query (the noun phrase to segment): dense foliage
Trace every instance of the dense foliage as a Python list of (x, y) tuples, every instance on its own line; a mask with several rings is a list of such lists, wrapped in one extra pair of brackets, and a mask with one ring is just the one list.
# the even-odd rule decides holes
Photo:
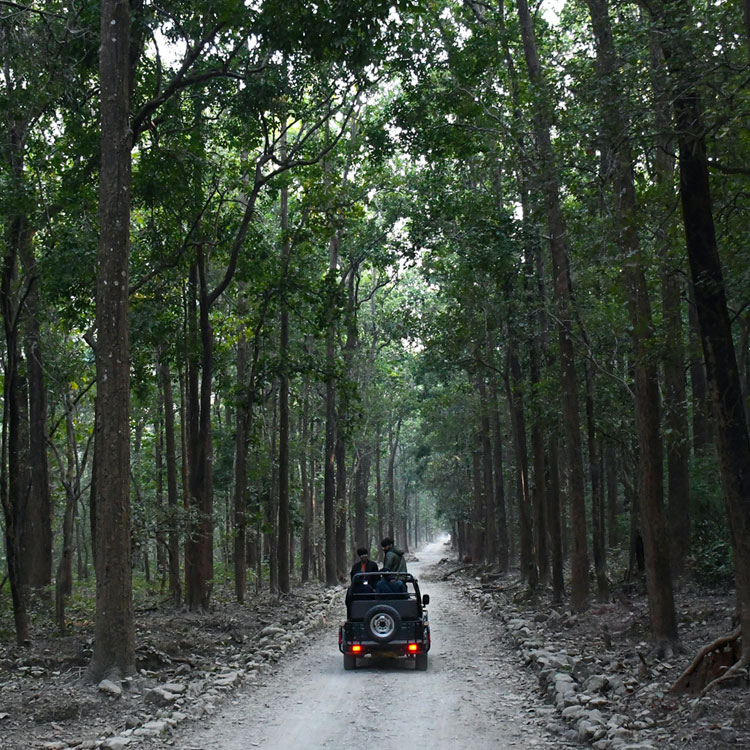
[[(531, 588), (551, 583), (557, 600), (572, 592), (576, 608), (588, 604), (589, 557), (599, 598), (607, 598), (611, 582), (648, 580), (655, 638), (670, 638), (668, 590), (654, 588), (650, 573), (727, 585), (737, 560), (719, 486), (726, 463), (712, 437), (726, 427), (711, 409), (711, 367), (706, 371), (681, 204), (688, 187), (678, 168), (685, 137), (674, 108), (687, 89), (700, 105), (695, 138), (705, 145), (712, 212), (746, 418), (750, 368), (750, 321), (747, 278), (748, 30), (731, 2), (541, 3), (526, 19), (527, 3), (400, 0), (351, 3), (265, 2), (144, 2), (130, 2), (130, 79), (127, 93), (132, 135), (129, 270), (130, 367), (128, 528), (134, 577), (159, 584), (176, 606), (208, 607), (212, 586), (231, 581), (241, 602), (249, 585), (288, 592), (290, 579), (317, 577), (331, 585), (346, 575), (353, 550), (390, 534), (406, 549), (443, 529), (461, 557), (516, 570)], [(3, 420), (0, 480), (9, 586), (0, 588), (0, 607), (22, 642), (50, 621), (23, 626), (30, 590), (55, 585), (57, 628), (77, 627), (66, 613), (72, 592), (94, 574), (97, 486), (92, 487), (97, 423), (96, 316), (99, 227), (99, 4), (87, 1), (0, 2), (2, 145), (0, 149), (0, 234), (2, 244)], [(672, 540), (666, 574), (648, 541), (662, 518)], [(585, 481), (585, 518), (576, 517), (576, 461)], [(571, 415), (582, 450), (571, 452)], [(571, 382), (581, 407), (570, 415)]]

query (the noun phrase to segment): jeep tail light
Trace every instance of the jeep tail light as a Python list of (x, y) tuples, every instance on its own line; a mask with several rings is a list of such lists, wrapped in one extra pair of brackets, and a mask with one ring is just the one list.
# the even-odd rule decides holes
[(407, 649), (410, 653), (414, 653), (418, 652), (419, 648), (418, 644), (414, 643), (410, 643), (409, 645), (408, 643)]
[(352, 653), (358, 653), (362, 651), (362, 646), (358, 644), (352, 644), (351, 649)]

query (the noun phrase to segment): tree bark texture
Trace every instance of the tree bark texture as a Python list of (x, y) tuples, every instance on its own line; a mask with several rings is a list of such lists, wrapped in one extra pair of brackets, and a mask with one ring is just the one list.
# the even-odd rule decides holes
[(610, 594), (607, 570), (605, 528), (604, 493), (601, 468), (600, 443), (599, 436), (596, 428), (595, 409), (595, 397), (594, 382), (590, 361), (585, 362), (586, 402), (588, 445), (589, 479), (591, 487), (592, 544), (594, 567), (597, 584), (597, 598), (599, 602), (608, 602)]
[(564, 562), (562, 532), (560, 500), (560, 481), (559, 448), (557, 436), (553, 434), (548, 439), (549, 468), (547, 504), (548, 510), (552, 580), (552, 598), (554, 602), (558, 603), (563, 601), (565, 593), (564, 584)]
[(56, 623), (60, 634), (65, 634), (66, 630), (65, 619), (66, 598), (72, 593), (73, 577), (73, 561), (75, 513), (80, 492), (79, 473), (76, 469), (76, 438), (73, 424), (72, 405), (70, 397), (66, 394), (66, 444), (64, 485), (66, 493), (66, 501), (63, 519), (62, 532), (62, 545), (55, 583), (55, 607)]
[(485, 543), (484, 548), (485, 558), (490, 564), (494, 564), (497, 558), (497, 526), (493, 476), (492, 450), (490, 435), (490, 408), (485, 380), (482, 375), (477, 380), (481, 411), (480, 422), (480, 429), (482, 452), (482, 499), (484, 510)]
[(625, 288), (632, 333), (635, 386), (635, 418), (638, 441), (638, 463), (639, 491), (652, 636), (656, 642), (677, 642), (677, 624), (669, 562), (669, 547), (663, 543), (667, 536), (663, 486), (663, 445), (661, 437), (661, 411), (657, 364), (653, 355), (655, 347), (655, 333), (642, 252), (636, 230), (637, 211), (631, 147), (624, 134), (628, 132), (628, 125), (618, 83), (618, 60), (612, 37), (607, 0), (587, 0), (590, 12), (596, 45), (599, 74), (604, 86), (601, 110), (606, 166), (610, 172), (614, 202), (615, 241), (623, 265)]
[[(335, 449), (336, 469), (335, 512), (335, 526), (336, 568), (338, 581), (345, 580), (348, 573), (348, 563), (346, 551), (347, 511), (347, 454), (344, 434), (344, 423), (339, 412), (337, 418), (337, 432)], [(340, 394), (339, 404), (345, 408), (343, 403), (346, 399)]]
[[(336, 393), (335, 348), (336, 327), (335, 318), (335, 301), (333, 295), (329, 301), (327, 336), (326, 341), (326, 415), (325, 438), (324, 493), (323, 505), (324, 509), (325, 583), (331, 587), (337, 585), (336, 556), (336, 490), (335, 455), (337, 428), (336, 421)], [(338, 263), (338, 236), (333, 236), (329, 242), (329, 283), (332, 283)]]
[(541, 184), (540, 187), (544, 195), (554, 279), (553, 286), (558, 325), (562, 395), (562, 409), (569, 476), (569, 503), (572, 527), (571, 592), (571, 605), (576, 612), (587, 608), (589, 596), (585, 490), (581, 438), (578, 386), (571, 311), (571, 286), (568, 257), (565, 242), (565, 226), (559, 198), (559, 189), (550, 134), (549, 98), (545, 90), (542, 71), (537, 52), (535, 35), (527, 0), (516, 0), (526, 62), (530, 80), (535, 93), (534, 116)]
[[(668, 34), (661, 36), (665, 57), (677, 94), (674, 102), (679, 146), (680, 195), (687, 248), (714, 422), (714, 430), (723, 490), (733, 545), (737, 596), (740, 608), (743, 659), (750, 659), (750, 443), (723, 276), (714, 223), (703, 120), (700, 105), (700, 95), (690, 75), (691, 63), (685, 50), (676, 46), (676, 37)], [(680, 0), (668, 4), (669, 8), (677, 8), (682, 18), (690, 13), (690, 3)]]
[(28, 389), (29, 486), (22, 544), (24, 552), (22, 567), (25, 584), (33, 588), (50, 585), (52, 578), (52, 503), (49, 484), (49, 473), (47, 457), (47, 392), (44, 378), (39, 317), (40, 307), (37, 279), (38, 272), (33, 253), (31, 232), (26, 232), (24, 240), (19, 247), (19, 255), (24, 274), (29, 286), (24, 305), (25, 330), (24, 343)]
[(714, 441), (713, 426), (711, 422), (711, 405), (709, 397), (705, 362), (702, 349), (701, 330), (697, 310), (697, 304), (694, 283), (691, 278), (688, 283), (689, 302), (688, 311), (689, 336), (690, 378), (692, 409), (692, 443), (693, 455), (699, 457), (705, 454), (706, 447), (711, 445)]
[(497, 562), (501, 571), (506, 572), (509, 566), (509, 545), (505, 493), (505, 485), (503, 471), (503, 436), (496, 380), (492, 377), (489, 384), (492, 415), (493, 459), (493, 480), (495, 512), (497, 523)]
[(178, 503), (177, 461), (175, 428), (174, 405), (171, 376), (168, 362), (162, 360), (160, 368), (161, 387), (164, 413), (165, 457), (167, 480), (167, 542), (169, 591), (173, 602), (177, 607), (181, 603), (182, 591), (180, 576), (180, 540), (178, 518)]
[(246, 491), (247, 473), (247, 454), (249, 439), (246, 428), (248, 412), (246, 403), (241, 403), (247, 400), (248, 352), (248, 343), (243, 329), (240, 334), (237, 346), (236, 373), (238, 392), (246, 396), (239, 399), (235, 411), (235, 451), (233, 467), (233, 533), (234, 539), (233, 554), (235, 595), (239, 603), (244, 603), (246, 595), (247, 577), (247, 495)]
[(301, 545), (301, 578), (303, 583), (307, 582), (312, 576), (314, 556), (313, 537), (313, 492), (308, 477), (308, 458), (310, 438), (309, 415), (309, 384), (305, 383), (299, 430), (301, 446), (301, 451), (299, 460), (301, 492), (301, 504), (303, 512), (303, 525)]
[(533, 589), (538, 585), (538, 573), (533, 544), (532, 509), (528, 476), (528, 454), (525, 411), (522, 389), (520, 364), (515, 342), (509, 339), (508, 346), (508, 372), (507, 395), (510, 410), (516, 470), (516, 490), (519, 512), (519, 535), (520, 569), (521, 578)]
[[(211, 592), (211, 581), (213, 577), (213, 513), (211, 403), (213, 364), (213, 332), (210, 320), (206, 262), (203, 251), (199, 247), (196, 268), (198, 279), (197, 291), (199, 304), (198, 329), (200, 337), (200, 368), (199, 391), (190, 398), (189, 403), (197, 412), (191, 429), (198, 429), (192, 436), (191, 462), (189, 467), (190, 529), (186, 552), (186, 603), (191, 610), (208, 609)], [(198, 373), (194, 373), (193, 387), (197, 386)]]
[[(668, 523), (670, 530), (670, 562), (673, 575), (679, 577), (683, 575), (690, 550), (691, 514), (690, 509), (690, 479), (689, 475), (690, 441), (687, 408), (687, 391), (682, 306), (682, 267), (676, 267), (672, 257), (669, 228), (660, 224), (657, 233), (662, 264), (661, 279), (661, 300), (664, 331), (663, 340), (664, 413), (665, 445), (667, 456), (667, 501)], [(660, 192), (664, 216), (672, 215), (676, 198), (674, 187), (675, 160), (673, 155), (674, 138), (671, 132), (671, 106), (662, 49), (653, 31), (650, 40), (651, 74), (655, 105), (655, 121), (657, 134), (655, 162), (655, 176)]]
[[(25, 528), (28, 502), (27, 495), (28, 477), (23, 481), (29, 462), (23, 458), (28, 452), (28, 440), (23, 432), (27, 417), (23, 412), (25, 383), (21, 373), (22, 354), (20, 344), (20, 300), (25, 292), (19, 289), (18, 266), (21, 248), (31, 242), (32, 229), (26, 216), (18, 212), (7, 221), (0, 287), (0, 308), (2, 312), (5, 347), (3, 390), (2, 459), (0, 467), (0, 486), (5, 524), (5, 540), (8, 574), (11, 590), (17, 644), (26, 644), (29, 639), (28, 599), (27, 575), (24, 569), (28, 556), (25, 552)], [(5, 135), (9, 170), (16, 190), (22, 195), (24, 182), (23, 123), (8, 122)], [(11, 84), (6, 75), (5, 84)]]
[(388, 489), (387, 512), (387, 535), (393, 539), (395, 534), (396, 515), (395, 502), (395, 462), (398, 446), (401, 423), (401, 417), (398, 417), (396, 422), (395, 429), (392, 423), (389, 424), (389, 456), (387, 468), (387, 481)]
[(381, 552), (379, 545), (384, 536), (384, 531), (385, 527), (384, 522), (385, 515), (384, 510), (382, 487), (381, 458), (381, 431), (380, 424), (376, 425), (375, 448), (375, 470), (376, 492), (377, 535), (378, 556)]
[(471, 450), (472, 462), (471, 469), (472, 491), (473, 499), (469, 531), (470, 535), (469, 544), (469, 554), (473, 563), (481, 563), (484, 559), (484, 520), (481, 469), (481, 452), (477, 447)]
[(99, 187), (99, 240), (96, 304), (97, 339), (96, 345), (97, 395), (95, 448), (96, 454), (96, 603), (94, 651), (88, 675), (94, 682), (111, 675), (124, 676), (135, 673), (135, 638), (132, 600), (130, 518), (130, 373), (129, 280), (131, 161), (132, 135), (130, 128), (130, 8), (128, 0), (103, 0), (101, 6), (100, 86), (101, 112), (101, 161)]
[[(288, 188), (285, 184), (280, 191), (280, 226), (282, 234), (281, 261), (283, 275), (282, 280), (279, 353), (281, 370), (280, 375), (279, 410), (279, 503), (278, 526), (279, 589), (282, 594), (290, 593), (290, 565), (289, 561), (290, 539), (289, 459), (289, 442), (290, 424), (289, 401), (289, 319), (287, 279), (291, 248), (288, 233), (289, 218), (288, 211)], [(285, 155), (286, 140), (282, 138), (282, 159)]]
[(369, 548), (370, 542), (370, 536), (367, 530), (367, 502), (372, 460), (372, 454), (369, 446), (360, 446), (359, 456), (355, 472), (354, 483), (354, 541), (357, 546), (364, 546)]

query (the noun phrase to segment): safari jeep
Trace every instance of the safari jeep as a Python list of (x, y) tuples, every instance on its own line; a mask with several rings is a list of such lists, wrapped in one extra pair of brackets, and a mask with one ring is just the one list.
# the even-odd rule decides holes
[(427, 670), (431, 641), (426, 607), (429, 603), (429, 594), (421, 595), (417, 580), (410, 573), (359, 573), (354, 576), (346, 598), (347, 618), (339, 627), (339, 649), (343, 655), (344, 670), (356, 669), (358, 659), (377, 657), (404, 658), (414, 660), (416, 670)]

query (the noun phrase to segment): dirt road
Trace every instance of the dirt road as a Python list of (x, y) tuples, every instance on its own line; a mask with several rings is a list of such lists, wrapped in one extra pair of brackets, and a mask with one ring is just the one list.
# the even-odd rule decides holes
[(375, 664), (344, 672), (337, 644), (337, 622), (322, 631), (296, 656), (287, 656), (279, 671), (234, 696), (232, 702), (200, 729), (183, 730), (175, 745), (185, 750), (246, 750), (250, 747), (277, 750), (325, 748), (424, 747), (430, 750), (529, 748), (559, 748), (577, 747), (548, 732), (545, 726), (553, 719), (551, 709), (543, 703), (532, 675), (521, 669), (499, 626), (487, 617), (472, 612), (447, 583), (428, 579), (426, 568), (444, 556), (444, 545), (436, 543), (419, 552), (420, 563), (409, 563), (409, 571), (419, 578), (422, 591), (432, 597), (429, 608), (432, 636), (428, 672), (415, 672), (411, 663)]

